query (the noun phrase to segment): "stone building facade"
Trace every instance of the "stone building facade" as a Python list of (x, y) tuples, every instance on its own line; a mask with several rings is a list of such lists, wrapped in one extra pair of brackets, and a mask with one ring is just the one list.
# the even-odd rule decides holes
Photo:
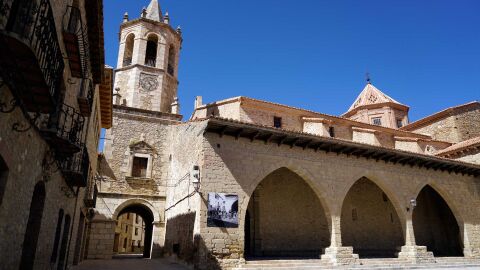
[[(114, 251), (115, 227), (122, 213), (136, 213), (145, 220), (145, 257), (172, 256), (193, 265), (197, 269), (233, 269), (254, 258), (316, 257), (326, 266), (358, 264), (360, 258), (394, 258), (400, 263), (431, 263), (444, 256), (457, 256), (473, 260), (480, 260), (480, 167), (478, 163), (478, 144), (480, 103), (474, 102), (430, 119), (409, 123), (409, 107), (396, 101), (368, 82), (347, 113), (341, 116), (335, 116), (246, 97), (235, 97), (206, 104), (197, 96), (193, 113), (188, 121), (182, 121), (177, 96), (177, 72), (182, 39), (180, 30), (174, 30), (156, 0), (152, 0), (139, 19), (130, 20), (126, 15), (121, 28), (119, 58), (115, 78), (112, 128), (107, 130), (105, 148), (98, 162), (98, 195), (89, 238), (88, 259), (112, 258)], [(209, 201), (224, 195), (238, 199), (230, 210), (222, 210), (222, 218), (228, 217), (228, 222), (213, 222)], [(167, 57), (168, 43), (175, 48), (175, 57)], [(456, 122), (452, 127), (437, 122)]]
[(0, 186), (0, 253), (1, 269), (64, 269), (84, 259), (89, 223), (93, 211), (98, 142), (101, 128), (109, 128), (111, 124), (113, 69), (104, 65), (102, 1), (34, 1), (10, 0), (2, 2), (2, 13), (0, 17), (0, 162), (1, 171)]

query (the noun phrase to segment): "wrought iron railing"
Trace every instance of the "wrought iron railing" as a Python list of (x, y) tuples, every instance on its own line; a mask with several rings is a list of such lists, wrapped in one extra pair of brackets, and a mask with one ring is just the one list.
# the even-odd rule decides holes
[[(67, 6), (66, 11), (63, 17), (63, 22), (62, 20), (64, 41), (66, 47), (72, 73), (72, 76), (82, 78), (88, 77), (89, 69), (89, 45), (86, 25), (83, 23), (80, 10), (76, 7), (71, 6)], [(76, 72), (73, 70), (75, 65), (80, 65), (80, 72)]]
[(44, 79), (52, 97), (57, 98), (59, 92), (64, 66), (63, 60), (55, 26), (54, 16), (50, 4), (49, 0), (0, 0), (0, 31), (19, 40), (28, 45), (35, 55), (39, 66), (42, 71)]
[(78, 152), (81, 148), (84, 142), (84, 132), (85, 118), (76, 110), (72, 107), (65, 104), (62, 104), (59, 108), (56, 113), (50, 116), (47, 126), (41, 129), (47, 140), (51, 142), (53, 148), (55, 148), (58, 155), (60, 157)]
[(83, 145), (80, 152), (74, 154), (68, 157), (62, 158), (64, 159), (57, 161), (59, 162), (59, 166), (64, 175), (67, 182), (70, 186), (82, 187), (86, 187), (88, 183), (89, 166), (90, 166), (89, 158), (87, 148)]

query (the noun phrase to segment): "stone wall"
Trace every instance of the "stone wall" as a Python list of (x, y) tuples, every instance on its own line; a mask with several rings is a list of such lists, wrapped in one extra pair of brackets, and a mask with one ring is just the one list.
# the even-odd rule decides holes
[(428, 123), (417, 128), (409, 128), (409, 130), (419, 133), (431, 135), (434, 139), (457, 143), (475, 137), (480, 136), (480, 123), (478, 120), (480, 117), (480, 110), (479, 106), (469, 106), (463, 109), (456, 109), (446, 117), (433, 120)]

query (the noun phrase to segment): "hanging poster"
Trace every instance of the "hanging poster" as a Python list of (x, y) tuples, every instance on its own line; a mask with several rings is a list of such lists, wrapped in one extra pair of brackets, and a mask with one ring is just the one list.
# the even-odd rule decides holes
[(208, 203), (207, 226), (210, 227), (238, 228), (238, 195), (234, 194), (218, 193), (208, 193)]

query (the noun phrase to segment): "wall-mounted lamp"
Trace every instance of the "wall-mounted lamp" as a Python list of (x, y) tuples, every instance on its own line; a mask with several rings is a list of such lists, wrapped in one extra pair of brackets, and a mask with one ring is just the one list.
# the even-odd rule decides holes
[(200, 170), (198, 165), (194, 165), (196, 166), (193, 166), (193, 169), (191, 173), (192, 181), (192, 183), (194, 187), (195, 191), (197, 191), (198, 192), (200, 188)]
[(410, 208), (413, 212), (413, 209), (417, 206), (417, 202), (416, 199), (411, 199), (409, 203), (410, 203), (410, 207), (407, 207), (407, 211), (410, 211)]

